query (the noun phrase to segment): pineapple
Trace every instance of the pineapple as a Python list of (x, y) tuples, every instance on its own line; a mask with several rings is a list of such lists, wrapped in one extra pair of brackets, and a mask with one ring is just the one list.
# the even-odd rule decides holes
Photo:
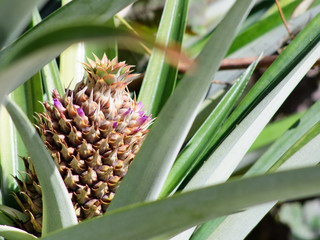
[[(67, 89), (64, 96), (60, 96), (57, 91), (53, 91), (53, 104), (44, 103), (45, 110), (44, 114), (38, 114), (38, 131), (51, 154), (53, 159), (59, 170), (70, 195), (79, 221), (103, 214), (107, 209), (122, 179), (125, 175), (131, 162), (134, 158), (148, 132), (148, 128), (152, 121), (151, 117), (142, 110), (143, 106), (141, 102), (137, 103), (135, 99), (131, 98), (126, 87), (138, 74), (131, 74), (130, 66), (122, 62), (118, 62), (116, 58), (110, 61), (105, 54), (101, 60), (95, 56), (95, 61), (88, 59), (89, 64), (84, 64), (87, 76), (77, 85), (73, 91)], [(31, 159), (23, 158), (27, 175), (26, 181), (15, 178), (21, 192), (15, 196), (19, 204), (29, 216), (28, 222), (20, 224), (24, 229), (37, 235), (41, 233), (42, 211), (42, 204), (41, 187), (38, 181)]]

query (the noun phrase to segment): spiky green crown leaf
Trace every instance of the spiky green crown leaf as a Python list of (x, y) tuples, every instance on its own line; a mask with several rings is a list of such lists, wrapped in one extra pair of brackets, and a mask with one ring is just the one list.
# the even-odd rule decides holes
[(85, 68), (88, 75), (87, 84), (89, 87), (98, 83), (102, 81), (110, 85), (119, 83), (126, 84), (130, 83), (133, 80), (139, 76), (139, 74), (130, 74), (133, 70), (129, 70), (134, 66), (130, 65), (126, 65), (125, 62), (118, 62), (117, 58), (116, 56), (113, 60), (109, 60), (105, 54), (101, 60), (94, 54), (95, 62), (88, 58), (89, 64), (84, 63)]

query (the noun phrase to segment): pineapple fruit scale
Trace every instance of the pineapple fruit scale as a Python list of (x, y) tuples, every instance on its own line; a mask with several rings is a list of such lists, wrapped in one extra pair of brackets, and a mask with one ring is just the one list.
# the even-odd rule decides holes
[[(94, 55), (95, 61), (88, 59), (89, 64), (84, 64), (86, 76), (81, 82), (77, 84), (74, 90), (67, 90), (63, 96), (59, 95), (57, 91), (53, 91), (53, 104), (44, 103), (45, 113), (37, 114), (38, 126), (38, 132), (52, 156), (53, 160), (58, 168), (70, 195), (79, 221), (103, 214), (107, 209), (122, 179), (125, 175), (131, 162), (134, 158), (148, 132), (148, 128), (152, 121), (151, 115), (147, 115), (142, 109), (142, 103), (131, 98), (126, 86), (139, 75), (131, 73), (131, 67), (123, 62), (118, 62), (116, 58), (109, 60), (105, 54), (101, 60)], [(16, 178), (20, 191), (15, 197), (21, 207), (29, 217), (28, 222), (20, 223), (20, 227), (36, 235), (40, 235), (42, 219), (42, 201), (41, 188), (30, 158), (23, 158), (27, 175), (26, 179), (20, 180)]]

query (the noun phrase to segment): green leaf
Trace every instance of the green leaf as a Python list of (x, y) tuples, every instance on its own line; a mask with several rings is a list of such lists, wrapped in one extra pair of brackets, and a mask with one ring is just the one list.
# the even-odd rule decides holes
[(63, 85), (69, 87), (67, 88), (73, 89), (77, 83), (77, 82), (82, 81), (81, 80), (85, 74), (85, 72), (81, 63), (85, 62), (86, 57), (85, 54), (85, 47), (84, 42), (80, 42), (80, 43), (73, 44), (63, 51), (60, 55), (60, 75), (61, 81)]
[(111, 239), (117, 240), (136, 239), (147, 239), (167, 233), (174, 234), (187, 228), (212, 218), (232, 213), (253, 205), (276, 200), (282, 200), (315, 195), (320, 193), (320, 190), (317, 183), (320, 181), (320, 167), (306, 168), (244, 179), (231, 181), (226, 183), (197, 190), (153, 202), (132, 205), (113, 211), (107, 212), (106, 215), (92, 219), (66, 229), (61, 230), (44, 237), (43, 240), (49, 240), (58, 239), (62, 240), (79, 239), (86, 240), (92, 239), (92, 232), (96, 239), (102, 239), (106, 236)]
[(231, 88), (232, 84), (228, 84), (228, 85), (211, 96), (206, 98), (202, 103), (199, 111), (190, 129), (187, 138), (186, 136), (186, 140), (189, 140), (196, 132), (205, 121), (210, 114), (219, 103), (227, 91)]
[(43, 213), (42, 236), (43, 236), (52, 231), (72, 225), (77, 223), (77, 218), (67, 190), (59, 172), (51, 157), (36, 130), (17, 106), (9, 99), (7, 98), (6, 107), (20, 134), (28, 151), (35, 169), (42, 189), (43, 209)]
[[(259, 54), (263, 52), (267, 55), (272, 54), (282, 47), (283, 39), (286, 39), (288, 37), (288, 33), (285, 28), (281, 25), (264, 34), (264, 35), (247, 44), (229, 56), (231, 58), (237, 58), (254, 56)], [(320, 12), (320, 6), (316, 6), (318, 7), (313, 8), (306, 13), (294, 19), (290, 20), (290, 27), (292, 31), (296, 32), (301, 31), (312, 18)], [(216, 80), (224, 82), (231, 82), (241, 74), (242, 70), (226, 70), (222, 71), (218, 71), (215, 77)], [(220, 91), (221, 88), (222, 87), (216, 84), (212, 84), (209, 91), (208, 95), (210, 96)]]
[[(281, 19), (278, 11), (275, 11), (267, 17), (259, 21), (240, 33), (235, 39), (228, 53), (228, 55), (234, 52), (249, 43), (260, 37), (267, 32), (278, 26), (282, 25), (283, 23)], [(212, 34), (214, 33), (215, 29), (211, 31), (198, 41), (193, 44), (189, 49), (191, 55), (196, 55), (200, 48), (202, 49)], [(298, 0), (295, 0), (290, 3), (285, 5), (282, 9), (286, 17), (290, 16), (294, 10), (297, 5), (302, 1)]]
[[(264, 174), (269, 171), (271, 167), (275, 165), (286, 153), (291, 152), (291, 147), (301, 139), (303, 139), (306, 133), (320, 121), (320, 101), (317, 101), (304, 115), (291, 126), (289, 130), (270, 147), (248, 171), (243, 177), (249, 177)], [(245, 212), (237, 214), (233, 216), (228, 216), (225, 221), (221, 218), (210, 221), (201, 226), (194, 235), (194, 239), (201, 239), (206, 238), (211, 234), (218, 234), (222, 231), (226, 234), (235, 234), (235, 232), (230, 230), (233, 229), (239, 233), (238, 229), (242, 229), (243, 234), (247, 234), (261, 219), (272, 207), (276, 203), (271, 203), (264, 206), (255, 207)], [(318, 159), (314, 159), (314, 156), (318, 156), (317, 149), (318, 136), (311, 141), (307, 146), (300, 146), (304, 148), (296, 153), (296, 155), (300, 156), (300, 165), (305, 166), (318, 163)], [(315, 150), (302, 150), (304, 149), (312, 147), (312, 141), (314, 144)], [(282, 166), (289, 166), (294, 163), (290, 160)], [(219, 231), (212, 233), (214, 229), (218, 227), (219, 226)], [(228, 231), (222, 230), (228, 227)], [(243, 224), (244, 219), (247, 224)], [(223, 221), (222, 225), (218, 225)], [(224, 236), (228, 239), (227, 235)], [(299, 160), (295, 161), (299, 163)], [(282, 169), (283, 167), (278, 168)]]
[[(108, 39), (118, 37), (129, 37), (128, 33), (119, 29), (112, 29), (99, 25), (81, 25), (83, 26), (62, 27), (49, 33), (47, 33), (32, 42), (26, 42), (18, 47), (17, 45), (11, 48), (12, 49), (7, 48), (0, 53), (0, 62), (5, 57), (7, 62), (0, 63), (0, 83), (2, 87), (0, 90), (0, 99), (7, 93), (11, 91), (20, 84), (35, 73), (73, 42), (83, 39), (107, 40)], [(23, 50), (19, 48), (23, 46)], [(19, 68), (19, 72), (15, 70)], [(10, 82), (6, 80), (10, 78)]]
[[(17, 185), (13, 177), (18, 175), (21, 171), (23, 176), (24, 167), (23, 163), (19, 158), (19, 156), (27, 156), (27, 151), (20, 137), (7, 112), (2, 110), (1, 115), (1, 125), (3, 130), (0, 136), (1, 148), (2, 148), (1, 155), (1, 165), (2, 167), (1, 182), (2, 195), (4, 203), (13, 206), (16, 202), (13, 198), (11, 192), (14, 191)], [(38, 73), (24, 84), (17, 88), (11, 95), (11, 99), (23, 108), (24, 112), (26, 112), (30, 121), (35, 122), (34, 116), (34, 112), (42, 112), (43, 108), (40, 102), (43, 102), (42, 93), (42, 86), (40, 73)]]
[(43, 67), (41, 71), (43, 80), (44, 88), (48, 101), (49, 102), (53, 102), (52, 95), (51, 95), (53, 90), (56, 89), (61, 96), (65, 93), (64, 88), (61, 82), (59, 72), (57, 63), (55, 59), (53, 59), (53, 60)]
[(1, 211), (0, 212), (0, 225), (14, 226), (14, 221), (4, 213)]
[[(213, 153), (203, 164), (200, 168), (187, 184), (183, 191), (188, 191), (197, 188), (226, 181), (234, 171), (256, 138), (291, 92), (317, 60), (320, 56), (320, 42), (312, 50), (285, 78), (247, 115), (226, 138)], [(218, 224), (220, 220), (216, 220), (215, 223)]]
[(266, 126), (263, 130), (250, 148), (249, 151), (253, 151), (260, 148), (272, 143), (276, 140), (280, 138), (289, 128), (290, 127), (304, 114), (302, 113), (295, 113), (285, 118), (271, 123)]
[(226, 119), (230, 113), (241, 96), (257, 64), (260, 59), (260, 56), (255, 62), (251, 64), (247, 70), (238, 80), (226, 94), (199, 129), (185, 147), (179, 154), (172, 168), (160, 193), (160, 197), (163, 197), (171, 193), (185, 177), (201, 159), (204, 155), (208, 154), (208, 148), (209, 143), (215, 136), (219, 130), (222, 124)]
[[(73, 89), (75, 86), (77, 82), (81, 81), (81, 80), (85, 73), (81, 63), (85, 62), (86, 57), (85, 54), (85, 47), (84, 42), (80, 42), (71, 45), (60, 54), (59, 59), (60, 75), (61, 81), (64, 86), (68, 86), (68, 88)], [(63, 6), (73, 1), (71, 0), (61, 0), (61, 2), (62, 6)]]
[[(287, 76), (292, 69), (305, 57), (318, 42), (320, 38), (320, 29), (317, 27), (320, 23), (320, 15), (318, 14), (291, 43), (285, 50), (267, 70), (259, 80), (253, 87), (221, 128), (215, 139), (211, 143), (211, 153), (223, 141), (234, 128), (261, 100), (265, 96), (286, 76)], [(201, 163), (207, 159), (205, 157), (201, 162)]]
[(1, 193), (2, 203), (8, 205), (12, 206), (13, 198), (10, 192), (14, 191), (17, 185), (12, 176), (18, 175), (19, 164), (18, 149), (17, 150), (18, 145), (14, 143), (17, 139), (16, 131), (11, 120), (9, 115), (5, 109), (1, 105), (0, 116), (0, 120), (1, 126), (0, 137), (1, 155), (0, 160), (1, 172), (0, 176), (1, 178), (0, 183), (1, 181)]
[(10, 240), (32, 240), (39, 239), (33, 235), (30, 234), (20, 229), (13, 227), (2, 225), (0, 225), (0, 236), (5, 237), (5, 239)]
[[(2, 196), (5, 203), (11, 206), (15, 206), (16, 202), (13, 198), (11, 192), (14, 191), (17, 185), (12, 176), (18, 175), (18, 171), (24, 171), (24, 166), (21, 160), (20, 162), (18, 156), (25, 156), (27, 152), (22, 141), (13, 124), (11, 119), (6, 111), (2, 111), (2, 122), (1, 126), (7, 126), (3, 133), (1, 136), (1, 145), (3, 149), (1, 158), (2, 160), (3, 171), (1, 175), (3, 179), (2, 188)], [(42, 112), (42, 106), (38, 101), (43, 101), (42, 94), (42, 86), (40, 73), (39, 72), (23, 85), (17, 88), (11, 95), (12, 100), (14, 101), (22, 107), (24, 112), (26, 112), (29, 118), (29, 120), (34, 121), (33, 113), (35, 111)]]
[(306, 144), (317, 135), (320, 133), (320, 121), (319, 121), (311, 128), (297, 141), (291, 146), (289, 150), (285, 152), (277, 162), (271, 167), (269, 171), (271, 172), (276, 170), (296, 152)]
[[(272, 13), (272, 14), (250, 27), (246, 30), (239, 34), (236, 38), (229, 51), (229, 54), (240, 48), (249, 42), (257, 38), (262, 35), (266, 32), (270, 31), (271, 29), (283, 24), (278, 10), (277, 10)], [(301, 1), (299, 0), (290, 1), (285, 7), (281, 7), (284, 15), (285, 16), (287, 20)]]
[[(73, 43), (81, 40), (98, 39), (105, 37), (115, 36), (115, 29), (103, 28), (101, 23), (105, 23), (109, 19), (116, 13), (135, 0), (118, 0), (115, 5), (113, 0), (83, 0), (79, 1), (74, 1), (56, 11), (35, 27), (5, 49), (0, 52), (0, 83), (2, 87), (0, 90), (0, 103), (4, 95), (11, 91), (24, 81), (33, 75), (47, 63), (59, 54), (60, 52)], [(123, 31), (117, 30), (118, 33)], [(85, 26), (82, 29), (81, 25)]]
[[(64, 89), (61, 82), (59, 73), (58, 66), (55, 59), (54, 58), (51, 62), (44, 66), (41, 70), (41, 74), (43, 81), (44, 89), (47, 96), (48, 102), (53, 102), (51, 94), (54, 89), (58, 89), (57, 90), (60, 95), (64, 95)], [(32, 18), (33, 22), (33, 26), (39, 24), (42, 20), (38, 10), (33, 11), (33, 16)]]
[[(201, 186), (215, 183), (227, 180), (257, 137), (291, 92), (314, 64), (320, 56), (320, 43), (319, 43), (293, 68), (273, 90), (269, 92), (267, 96), (245, 117), (212, 154), (201, 167), (189, 182), (185, 189), (192, 189)], [(269, 69), (274, 70), (284, 70), (283, 66), (272, 64)], [(260, 81), (254, 86), (259, 87)], [(274, 79), (268, 79), (272, 82)], [(250, 92), (246, 95), (249, 96)]]
[[(241, 29), (240, 32), (242, 32), (247, 29), (254, 24), (258, 22), (262, 19), (264, 18), (265, 14), (270, 8), (270, 7), (274, 5), (274, 2), (272, 1), (258, 1), (243, 24)], [(282, 7), (284, 7), (283, 5)]]
[(215, 34), (209, 41), (203, 51), (195, 61), (193, 65), (183, 78), (169, 99), (159, 115), (130, 168), (110, 206), (111, 210), (132, 203), (156, 199), (160, 192), (164, 182), (194, 119), (201, 102), (204, 98), (213, 76), (232, 41), (242, 20), (246, 17), (254, 2), (250, 0), (236, 1), (236, 3), (216, 30)]
[(25, 96), (25, 100), (27, 104), (27, 113), (28, 117), (31, 122), (36, 123), (35, 119), (34, 118), (34, 113), (41, 113), (45, 110), (44, 109), (41, 103), (43, 102), (43, 94), (42, 83), (41, 72), (37, 72), (31, 79), (24, 83), (25, 92), (26, 92)]
[[(100, 44), (94, 43), (85, 43), (85, 56), (87, 56), (90, 58), (94, 57), (92, 55), (93, 52), (100, 60), (102, 58), (105, 53), (108, 58), (108, 59), (112, 59), (116, 57), (118, 57), (118, 45), (116, 40), (112, 40), (109, 44), (103, 44), (105, 43)], [(111, 19), (106, 22), (106, 26), (112, 27), (116, 27), (114, 18)]]
[(20, 211), (17, 210), (4, 205), (0, 205), (0, 213), (4, 214), (8, 217), (12, 219), (20, 219), (18, 220), (24, 221), (28, 220), (28, 216)]
[(273, 144), (269, 148), (258, 160), (248, 171), (245, 176), (249, 176), (266, 173), (272, 166), (276, 164), (276, 163), (291, 147), (294, 144), (300, 139), (314, 126), (320, 121), (320, 101), (318, 100), (305, 114), (292, 125), (286, 133)]
[[(28, 24), (31, 18), (31, 14), (34, 8), (44, 3), (44, 0), (31, 0), (27, 1), (23, 0), (15, 0), (14, 3), (10, 0), (2, 0), (0, 3), (0, 49), (5, 45), (6, 45), (17, 38)], [(14, 14), (12, 13), (14, 9)]]
[[(275, 205), (277, 201), (272, 201), (274, 202), (267, 203), (257, 206), (252, 207), (245, 211), (241, 212), (225, 217), (214, 219), (206, 223), (199, 228), (192, 238), (193, 240), (198, 239), (200, 240), (209, 238), (214, 239), (220, 237), (223, 239), (233, 239), (234, 236), (237, 236), (237, 239), (244, 239), (245, 237), (270, 209)], [(319, 149), (320, 134), (304, 146), (282, 165), (277, 171), (281, 171), (296, 168), (298, 168), (315, 165), (319, 162), (320, 147)], [(244, 177), (251, 177), (255, 174), (251, 173)], [(263, 174), (262, 170), (260, 174)], [(258, 172), (255, 173), (259, 174)]]
[[(139, 95), (138, 101), (142, 102), (144, 106), (148, 106), (147, 111), (152, 114), (152, 116), (156, 117), (167, 100), (175, 88), (177, 75), (177, 66), (169, 65), (167, 53), (162, 49), (158, 49), (154, 48), (151, 55)], [(175, 46), (177, 51), (179, 51), (181, 46), (186, 24), (187, 13), (189, 0), (167, 0), (163, 11), (155, 42), (166, 48)], [(174, 64), (178, 65), (178, 61)]]

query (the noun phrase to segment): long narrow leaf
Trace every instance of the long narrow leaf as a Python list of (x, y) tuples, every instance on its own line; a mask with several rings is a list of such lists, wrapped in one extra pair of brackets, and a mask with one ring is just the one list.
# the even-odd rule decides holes
[[(291, 147), (302, 138), (310, 128), (320, 121), (320, 101), (317, 101), (302, 117), (293, 124), (289, 130), (270, 147), (248, 171), (243, 177), (247, 177), (264, 174), (270, 170), (286, 152), (289, 152)], [(238, 231), (237, 229), (242, 229), (242, 232), (248, 233), (257, 223), (271, 208), (275, 203), (271, 204), (267, 204), (263, 206), (255, 207), (243, 213), (240, 213), (233, 216), (228, 216), (226, 220), (221, 219), (216, 219), (208, 222), (201, 226), (194, 235), (195, 239), (201, 239), (205, 238), (212, 233), (213, 234), (220, 234), (227, 225), (228, 227), (228, 232), (224, 232), (224, 234), (228, 234), (229, 232)], [(303, 153), (299, 156), (305, 154), (300, 162), (301, 166), (306, 166), (318, 163), (317, 159), (312, 160), (314, 157), (320, 155), (313, 151), (302, 151)], [(291, 166), (290, 160), (283, 165)], [(245, 225), (239, 223), (244, 221), (245, 218), (247, 224)], [(319, 137), (316, 137), (312, 142), (316, 143)], [(223, 221), (223, 222), (221, 227), (218, 225)], [(216, 227), (220, 229), (215, 232)], [(281, 170), (284, 167), (280, 167)], [(310, 156), (307, 155), (309, 152)]]
[(30, 234), (20, 229), (8, 226), (0, 225), (0, 236), (5, 237), (5, 239), (10, 240), (32, 240), (39, 239), (33, 235)]
[(271, 123), (267, 125), (258, 137), (249, 150), (249, 151), (253, 151), (262, 147), (272, 143), (276, 140), (280, 138), (302, 115), (303, 117), (303, 113), (295, 113), (285, 118)]
[(66, 188), (58, 170), (42, 141), (35, 129), (27, 119), (25, 115), (21, 111), (13, 102), (7, 99), (6, 106), (24, 142), (32, 159), (42, 190), (43, 204), (43, 230), (42, 235), (44, 236), (48, 233), (55, 230), (72, 225), (77, 223), (77, 218)]
[[(12, 196), (11, 192), (14, 191), (17, 186), (16, 182), (12, 176), (17, 176), (19, 171), (20, 173), (25, 170), (23, 163), (19, 158), (19, 156), (26, 156), (27, 152), (25, 147), (22, 141), (20, 136), (6, 111), (2, 111), (2, 116), (1, 125), (4, 129), (4, 124), (7, 124), (6, 130), (3, 130), (1, 136), (1, 146), (3, 150), (1, 153), (1, 166), (3, 166), (3, 170), (1, 175), (3, 179), (2, 190), (2, 196), (5, 203), (11, 206), (17, 205)], [(34, 121), (34, 117), (33, 116), (34, 112), (42, 112), (42, 106), (39, 102), (43, 101), (42, 85), (40, 73), (39, 72), (36, 74), (24, 84), (17, 88), (11, 95), (11, 99), (16, 103), (21, 106), (23, 110), (28, 116), (29, 120)], [(3, 122), (7, 120), (7, 123)]]
[(301, 118), (296, 121), (286, 133), (273, 144), (270, 147), (246, 173), (245, 176), (251, 176), (259, 174), (263, 174), (267, 172), (271, 167), (275, 165), (278, 160), (288, 151), (289, 151), (290, 147), (306, 134), (308, 130), (312, 128), (316, 123), (320, 121), (320, 101), (317, 101)]
[(225, 94), (231, 87), (233, 85), (228, 85), (222, 89), (215, 94), (211, 95), (213, 96), (208, 97), (203, 101), (195, 119), (189, 131), (188, 135), (186, 139), (187, 140), (191, 139), (191, 138), (205, 121), (210, 114), (219, 103)]
[[(296, 66), (319, 41), (320, 37), (320, 30), (318, 27), (320, 23), (320, 14), (318, 14), (292, 42), (270, 67), (268, 69), (245, 97), (226, 122), (221, 128), (215, 139), (211, 143), (211, 153), (232, 130), (257, 104), (269, 92)], [(203, 158), (201, 162), (201, 163), (207, 159)]]
[(34, 8), (44, 3), (44, 0), (31, 0), (27, 1), (23, 0), (15, 0), (14, 5), (14, 14), (7, 10), (13, 8), (12, 4), (13, 4), (11, 0), (4, 0), (0, 2), (0, 49), (5, 45), (9, 43), (17, 37), (29, 23), (31, 18), (31, 14)]
[[(256, 23), (248, 28), (244, 31), (239, 34), (235, 39), (229, 51), (229, 55), (245, 45), (253, 41), (272, 29), (283, 24), (283, 23), (279, 15), (278, 11), (272, 11), (274, 12), (264, 19)], [(200, 48), (201, 50), (205, 44), (213, 33), (215, 31), (213, 30), (202, 38), (191, 46), (189, 50), (193, 56), (198, 53)], [(300, 2), (300, 0), (295, 0), (290, 3), (285, 5), (287, 6), (283, 6), (282, 9), (283, 13), (288, 17), (293, 12), (295, 8)]]
[[(282, 47), (283, 43), (283, 39), (285, 39), (288, 37), (288, 33), (286, 29), (281, 25), (266, 33), (260, 37), (255, 39), (251, 42), (247, 44), (227, 57), (234, 58), (248, 57), (260, 54), (262, 51), (266, 55), (272, 54)], [(294, 19), (290, 20), (290, 28), (293, 32), (297, 32), (304, 28), (310, 21), (313, 18), (318, 14), (320, 10), (320, 5), (311, 9), (304, 14)], [(215, 77), (216, 80), (224, 82), (231, 82), (241, 74), (241, 70), (225, 70), (221, 71), (218, 71)], [(208, 94), (210, 96), (216, 93), (222, 88), (216, 84), (212, 84), (212, 85)]]
[[(79, 1), (74, 1), (61, 8), (46, 18), (46, 21), (43, 21), (30, 31), (25, 34), (15, 42), (2, 52), (6, 53), (11, 52), (7, 60), (1, 53), (1, 60), (6, 60), (3, 62), (1, 61), (1, 65), (13, 60), (11, 51), (18, 52), (25, 47), (23, 46), (28, 42), (32, 42), (38, 39), (44, 35), (58, 29), (67, 27), (85, 25), (90, 25), (87, 23), (96, 24), (103, 24), (109, 19), (116, 13), (126, 6), (135, 0), (118, 0), (115, 5), (113, 0), (77, 0)], [(86, 6), (91, 6), (90, 8)]]
[(0, 183), (2, 203), (8, 205), (12, 206), (13, 199), (11, 193), (17, 186), (12, 176), (18, 174), (19, 165), (19, 161), (17, 145), (15, 142), (17, 136), (13, 125), (9, 115), (5, 109), (1, 109), (0, 114), (1, 131), (0, 132), (0, 142), (1, 150), (0, 161), (1, 171), (0, 178), (1, 176)]
[(0, 212), (0, 225), (14, 226), (14, 221), (11, 219), (5, 214), (1, 211)]
[(40, 113), (44, 111), (44, 109), (41, 103), (43, 102), (43, 92), (42, 83), (41, 72), (37, 72), (31, 79), (24, 83), (24, 88), (26, 93), (25, 96), (25, 100), (27, 104), (27, 115), (30, 121), (34, 123), (35, 123), (34, 114), (35, 112)]
[(73, 89), (77, 83), (77, 82), (82, 81), (81, 80), (85, 74), (84, 69), (81, 63), (85, 62), (86, 57), (85, 54), (85, 47), (84, 42), (79, 42), (81, 43), (77, 43), (73, 44), (65, 50), (60, 54), (60, 75), (61, 81), (64, 86), (67, 86)]
[[(81, 80), (85, 73), (81, 63), (85, 62), (86, 57), (85, 54), (85, 46), (84, 42), (80, 42), (71, 45), (60, 54), (59, 62), (60, 76), (62, 84), (66, 86), (70, 87), (70, 89), (73, 89), (77, 83), (77, 82), (82, 81)], [(61, 0), (61, 2), (62, 6), (63, 6), (73, 1), (71, 0)]]
[[(1, 111), (1, 122), (2, 130), (0, 135), (1, 149), (2, 147), (0, 164), (2, 168), (1, 178), (2, 178), (1, 182), (2, 196), (4, 203), (5, 203), (13, 207), (16, 203), (13, 198), (11, 192), (14, 191), (17, 185), (13, 177), (19, 175), (18, 172), (23, 172), (25, 168), (22, 161), (20, 160), (19, 156), (26, 156), (27, 152), (21, 138), (7, 112), (8, 111)], [(13, 101), (22, 107), (24, 112), (27, 113), (29, 120), (33, 121), (34, 117), (33, 116), (34, 112), (42, 112), (42, 106), (40, 102), (42, 102), (42, 88), (40, 73), (38, 73), (24, 84), (15, 90), (10, 96)]]
[(317, 60), (320, 56), (320, 43), (318, 43), (301, 61), (286, 77), (255, 107), (241, 122), (223, 142), (198, 171), (188, 184), (186, 189), (190, 189), (209, 184), (213, 184), (219, 182), (227, 180), (257, 137), (291, 92), (301, 80)]
[[(116, 37), (129, 37), (127, 32), (119, 29), (114, 29), (98, 25), (79, 25), (81, 26), (62, 27), (49, 33), (48, 32), (41, 37), (31, 42), (26, 41), (18, 47), (18, 46), (13, 47), (10, 52), (8, 48), (0, 53), (0, 61), (6, 58), (5, 62), (0, 63), (0, 83), (2, 87), (0, 89), (0, 101), (6, 93), (11, 91), (28, 78), (34, 74), (55, 57), (64, 49), (74, 42), (85, 39), (90, 40), (105, 40), (112, 39)], [(15, 70), (19, 68), (19, 72)], [(6, 80), (10, 78), (10, 82)], [(4, 65), (6, 61), (6, 65)]]
[(86, 221), (77, 225), (51, 234), (43, 238), (43, 240), (51, 240), (56, 239), (65, 240), (69, 240), (71, 235), (75, 239), (87, 240), (92, 239), (92, 231), (97, 239), (104, 239), (106, 235), (108, 238), (116, 240), (137, 239), (141, 240), (148, 239), (167, 233), (173, 234), (211, 218), (229, 214), (240, 210), (252, 205), (277, 200), (291, 199), (299, 197), (311, 196), (320, 193), (320, 189), (316, 183), (320, 181), (320, 167), (312, 167), (302, 169), (270, 174), (267, 175), (229, 182), (224, 184), (213, 186), (182, 194), (178, 194), (172, 197), (148, 203), (133, 205), (107, 213), (105, 216)]
[(41, 71), (44, 84), (44, 89), (47, 96), (48, 102), (53, 102), (51, 94), (54, 89), (57, 89), (58, 93), (62, 95), (63, 95), (64, 91), (64, 89), (60, 79), (59, 72), (56, 60), (54, 58), (53, 60), (43, 67)]
[[(60, 79), (58, 67), (55, 59), (54, 58), (51, 62), (44, 66), (41, 70), (41, 75), (43, 80), (44, 88), (45, 92), (47, 96), (48, 102), (53, 102), (51, 94), (54, 89), (57, 89), (58, 93), (62, 95), (65, 92)], [(33, 23), (34, 26), (42, 21), (41, 17), (38, 10), (36, 9), (33, 13), (32, 19)]]
[[(120, 0), (116, 1), (110, 0), (79, 0), (70, 3), (52, 14), (30, 31), (25, 34), (10, 46), (0, 52), (0, 72), (1, 70), (0, 82), (2, 87), (0, 91), (0, 101), (2, 103), (3, 95), (11, 91), (24, 81), (33, 75), (47, 63), (59, 54), (64, 49), (74, 42), (86, 39), (95, 39), (99, 36), (108, 36), (112, 35), (111, 30), (100, 28), (100, 31), (84, 27), (80, 32), (71, 27), (80, 29), (79, 25), (101, 24), (108, 20), (116, 13), (135, 0)], [(60, 39), (60, 46), (54, 49), (51, 47), (50, 51), (44, 51), (36, 53), (36, 50), (46, 45), (46, 41), (53, 42)], [(25, 58), (23, 59), (21, 57), (26, 54), (26, 50), (34, 54), (32, 59)], [(61, 44), (61, 34), (66, 36), (63, 42), (63, 47)], [(7, 76), (10, 67), (12, 72)], [(19, 66), (12, 63), (20, 62)], [(23, 60), (27, 63), (21, 66)], [(43, 39), (51, 34), (50, 38)], [(40, 45), (38, 39), (42, 40)], [(6, 80), (10, 78), (10, 83)], [(63, 28), (66, 32), (62, 33)]]
[(203, 186), (214, 184), (226, 181), (231, 175), (246, 153), (256, 138), (291, 92), (320, 56), (320, 43), (313, 48), (312, 50), (282, 81), (279, 85), (278, 85), (252, 110), (221, 144), (202, 166), (192, 178), (186, 186), (183, 191), (186, 191)]
[[(152, 114), (153, 117), (157, 116), (164, 104), (172, 93), (176, 85), (177, 69), (177, 65), (175, 68), (168, 63), (168, 57), (165, 51), (158, 49), (153, 49), (148, 65), (143, 82), (139, 95), (139, 100), (146, 106), (148, 106), (148, 112)], [(177, 48), (182, 44), (183, 36), (185, 30), (188, 6), (189, 0), (167, 0), (163, 12), (156, 39), (156, 43), (161, 44), (165, 47), (175, 44)]]
[(202, 157), (208, 153), (206, 150), (209, 142), (213, 139), (219, 130), (220, 127), (230, 113), (241, 96), (257, 64), (260, 58), (258, 58), (247, 70), (239, 79), (233, 86), (225, 95), (218, 105), (209, 116), (193, 137), (188, 143), (178, 156), (176, 161), (171, 169), (159, 197), (163, 197), (169, 194), (173, 190), (174, 190), (187, 174), (199, 161)]
[(269, 170), (269, 172), (272, 172), (276, 170), (282, 165), (294, 154), (310, 141), (312, 139), (320, 133), (320, 121), (319, 121), (311, 128), (299, 139), (291, 146), (289, 150), (284, 153), (281, 157)]
[[(92, 54), (93, 53), (100, 58), (102, 58), (105, 53), (108, 58), (108, 59), (112, 59), (116, 57), (118, 57), (118, 45), (116, 39), (106, 44), (104, 43), (100, 44), (92, 43), (85, 43), (85, 55), (91, 57), (89, 58), (93, 57)], [(113, 27), (117, 27), (115, 23), (115, 18), (112, 18), (106, 22), (106, 26)]]
[[(246, 235), (250, 232), (263, 217), (276, 203), (277, 201), (272, 202), (268, 203), (257, 206), (252, 207), (245, 211), (231, 215), (226, 217), (219, 218), (208, 222), (201, 226), (193, 236), (191, 240), (198, 240), (210, 238), (211, 239), (244, 239)], [(320, 139), (320, 134), (319, 134), (297, 152), (276, 171), (278, 171), (315, 165), (319, 163), (319, 159), (318, 157), (320, 153), (319, 143)], [(255, 174), (248, 174), (248, 177), (253, 175)]]
[[(243, 46), (249, 42), (255, 39), (276, 26), (282, 25), (283, 23), (278, 10), (274, 4), (275, 9), (276, 9), (271, 15), (260, 21), (255, 24), (244, 31), (236, 37), (234, 42), (230, 48), (229, 53), (231, 53)], [(301, 1), (299, 0), (295, 0), (287, 4), (282, 9), (284, 16), (288, 19), (295, 9)]]
[(20, 211), (15, 209), (16, 208), (11, 208), (7, 206), (3, 205), (0, 205), (0, 213), (4, 214), (11, 219), (18, 219), (22, 221), (24, 221), (28, 220), (28, 216)]
[(114, 200), (111, 203), (110, 208), (112, 209), (132, 203), (143, 201), (157, 199), (164, 182), (194, 119), (201, 102), (205, 96), (211, 80), (233, 39), (242, 20), (246, 17), (254, 2), (250, 0), (237, 1), (216, 31), (214, 36), (212, 37), (203, 51), (196, 60), (196, 64), (189, 70), (165, 105), (136, 157), (136, 158), (118, 190)]

